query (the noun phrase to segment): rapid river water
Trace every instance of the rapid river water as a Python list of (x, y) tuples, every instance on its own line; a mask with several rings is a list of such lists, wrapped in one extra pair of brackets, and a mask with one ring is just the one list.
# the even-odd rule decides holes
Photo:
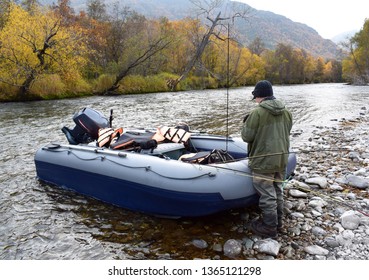
[[(0, 103), (0, 259), (164, 259), (188, 259), (208, 257), (212, 254), (211, 249), (201, 251), (193, 245), (193, 240), (207, 240), (210, 245), (214, 242), (222, 243), (226, 239), (243, 237), (236, 231), (229, 231), (233, 223), (239, 222), (241, 212), (233, 211), (202, 218), (172, 220), (154, 217), (118, 208), (74, 193), (69, 191), (44, 184), (37, 180), (34, 163), (34, 155), (37, 149), (52, 141), (67, 142), (61, 129), (64, 125), (73, 127), (73, 114), (86, 106), (100, 111), (108, 116), (112, 108), (114, 111), (113, 126), (132, 127), (155, 127), (163, 124), (170, 126), (182, 121), (188, 122), (192, 129), (218, 134), (239, 136), (243, 116), (257, 105), (251, 101), (252, 87), (230, 89), (227, 99), (227, 90), (215, 90), (121, 96), (117, 97), (92, 97), (77, 99), (20, 103)], [(332, 126), (337, 124), (337, 120), (355, 118), (362, 107), (369, 106), (369, 87), (350, 86), (341, 84), (318, 84), (314, 85), (274, 86), (275, 96), (284, 101), (293, 114), (294, 122), (292, 146), (297, 148), (300, 143), (307, 140), (311, 131), (316, 126)]]

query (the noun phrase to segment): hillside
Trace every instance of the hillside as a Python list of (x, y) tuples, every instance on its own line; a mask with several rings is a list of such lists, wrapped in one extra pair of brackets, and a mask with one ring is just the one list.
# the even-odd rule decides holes
[(256, 37), (260, 37), (267, 47), (273, 49), (279, 43), (288, 44), (298, 48), (303, 49), (315, 56), (321, 56), (327, 58), (336, 58), (340, 53), (338, 46), (330, 40), (325, 39), (320, 36), (316, 30), (304, 24), (293, 21), (283, 16), (275, 14), (271, 12), (258, 10), (251, 8), (249, 23), (238, 25), (239, 31), (242, 37), (241, 41), (247, 45)]
[[(256, 37), (260, 37), (267, 48), (274, 49), (278, 43), (282, 43), (291, 45), (297, 48), (303, 49), (315, 56), (321, 56), (325, 58), (335, 58), (339, 57), (340, 53), (338, 46), (332, 41), (323, 38), (312, 28), (304, 24), (293, 21), (283, 16), (270, 12), (255, 9), (246, 4), (235, 1), (225, 0), (224, 9), (228, 9), (231, 5), (230, 3), (236, 3), (240, 7), (248, 10), (247, 20), (236, 20), (236, 28), (239, 33), (239, 41), (246, 46), (252, 42)], [(126, 6), (148, 17), (158, 18), (163, 16), (173, 20), (182, 18), (193, 15), (193, 4), (188, 0), (122, 0), (118, 2), (123, 6)], [(85, 8), (87, 0), (70, 0), (72, 7), (77, 11)], [(108, 7), (117, 0), (104, 0)], [(43, 0), (42, 3), (52, 3), (56, 0)]]

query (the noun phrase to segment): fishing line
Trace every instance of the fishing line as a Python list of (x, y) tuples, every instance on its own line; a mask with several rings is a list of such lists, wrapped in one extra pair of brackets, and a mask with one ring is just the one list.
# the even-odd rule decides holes
[[(242, 171), (229, 168), (220, 166), (212, 165), (208, 165), (211, 166), (225, 170), (236, 172), (240, 175), (241, 175), (252, 178), (260, 179), (266, 181), (278, 183), (282, 184), (282, 189), (284, 189), (288, 182), (292, 179), (292, 175), (285, 179), (286, 180), (281, 180), (275, 179), (269, 176), (264, 176), (261, 174), (253, 174), (250, 172)], [(351, 205), (332, 196), (316, 191), (299, 186), (293, 185), (292, 188), (294, 188), (304, 192), (308, 192), (316, 196), (323, 198), (328, 199), (341, 205), (356, 211), (368, 217), (369, 217), (369, 213), (366, 213), (365, 211), (358, 209), (358, 207)]]
[(228, 148), (229, 128), (229, 92), (230, 66), (230, 28), (229, 23), (228, 21), (227, 30), (228, 34), (227, 35), (227, 65), (226, 84), (226, 93), (227, 91), (226, 98), (226, 150), (228, 153)]
[[(329, 149), (309, 150), (304, 150), (296, 151), (282, 152), (266, 154), (251, 156), (247, 156), (243, 158), (238, 158), (233, 160), (229, 160), (223, 163), (229, 163), (241, 160), (252, 159), (275, 156), (289, 154), (305, 154), (310, 153), (329, 152), (348, 152), (352, 151), (352, 150), (344, 148), (336, 148), (334, 149)], [(241, 147), (234, 144), (236, 146), (240, 148), (242, 148)]]
[(355, 206), (353, 206), (332, 196), (316, 191), (299, 186), (294, 185), (293, 188), (295, 188), (304, 192), (308, 192), (313, 194), (322, 198), (326, 198), (332, 201), (340, 204), (347, 207), (352, 209), (368, 217), (369, 217), (369, 213), (363, 212), (365, 211), (360, 210)]

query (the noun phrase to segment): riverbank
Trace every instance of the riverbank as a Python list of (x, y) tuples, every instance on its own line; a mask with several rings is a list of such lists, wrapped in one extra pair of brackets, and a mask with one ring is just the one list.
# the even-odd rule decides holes
[[(224, 233), (213, 232), (212, 237), (205, 239), (193, 239), (191, 244), (184, 244), (185, 247), (196, 247), (199, 251), (203, 250), (202, 258), (219, 259), (263, 259), (312, 260), (364, 260), (368, 258), (369, 249), (369, 149), (367, 144), (369, 139), (369, 110), (363, 107), (357, 118), (348, 119), (332, 120), (335, 125), (323, 126), (317, 126), (305, 142), (301, 142), (297, 151), (298, 161), (295, 177), (285, 186), (285, 211), (284, 226), (282, 231), (276, 239), (263, 239), (251, 233), (249, 226), (252, 220), (257, 219), (260, 213), (259, 209), (246, 209), (234, 214), (239, 220), (223, 224), (229, 229), (228, 236), (241, 236), (237, 238), (227, 239)], [(156, 255), (160, 258), (176, 258), (175, 254)]]
[[(334, 120), (327, 126), (316, 126), (311, 135), (304, 141), (298, 139), (299, 149), (294, 149), (298, 157), (298, 163), (294, 177), (285, 187), (285, 209), (284, 226), (276, 239), (263, 239), (253, 234), (250, 229), (251, 222), (259, 217), (260, 211), (257, 206), (248, 208), (235, 210), (225, 214), (203, 219), (185, 219), (177, 221), (161, 220), (156, 224), (146, 228), (138, 238), (143, 241), (135, 249), (134, 259), (250, 259), (271, 260), (275, 259), (290, 260), (367, 260), (369, 253), (369, 148), (367, 144), (369, 140), (369, 110), (363, 107), (358, 118)], [(296, 131), (295, 136), (301, 133)]]
[[(20, 96), (19, 91), (16, 87), (10, 87), (2, 88), (0, 84), (0, 102), (19, 102), (30, 101), (53, 100), (72, 99), (84, 97), (101, 96), (116, 96), (125, 95), (162, 93), (171, 91), (168, 85), (168, 81), (177, 79), (179, 76), (167, 73), (161, 73), (161, 74), (146, 76), (134, 75), (130, 75), (120, 82), (118, 87), (113, 91), (106, 91), (111, 88), (115, 78), (114, 76), (102, 75), (95, 81), (91, 81), (85, 82), (80, 85), (70, 89), (59, 81), (49, 80), (36, 81), (29, 93)], [(212, 77), (204, 77), (190, 76), (177, 85), (175, 91), (185, 91), (211, 89), (216, 89), (221, 86)]]
[[(259, 209), (241, 214), (243, 221), (237, 225), (237, 230), (244, 233), (244, 239), (229, 239), (223, 244), (213, 244), (213, 250), (219, 250), (219, 259), (226, 257), (240, 259), (287, 259), (291, 260), (307, 259), (322, 260), (327, 259), (332, 260), (341, 259), (360, 260), (367, 259), (369, 254), (369, 150), (368, 146), (369, 136), (369, 110), (363, 107), (358, 118), (352, 119), (332, 120), (338, 123), (335, 127), (316, 127), (311, 136), (306, 142), (302, 144), (298, 152), (298, 164), (295, 177), (285, 186), (285, 207), (286, 213), (282, 231), (276, 239), (263, 239), (252, 234), (249, 228), (251, 221), (257, 218), (260, 213)], [(202, 243), (195, 241), (194, 246)]]

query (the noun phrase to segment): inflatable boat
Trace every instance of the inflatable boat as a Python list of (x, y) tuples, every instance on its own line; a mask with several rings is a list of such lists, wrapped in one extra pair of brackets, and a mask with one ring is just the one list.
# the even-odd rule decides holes
[[(69, 143), (65, 144), (57, 143), (50, 143), (40, 148), (35, 155), (35, 161), (37, 176), (41, 181), (72, 190), (108, 203), (131, 210), (163, 217), (191, 217), (208, 215), (234, 208), (245, 207), (254, 204), (258, 201), (258, 196), (253, 187), (251, 173), (248, 167), (247, 146), (240, 138), (234, 138), (189, 131), (189, 129), (175, 128), (175, 131), (186, 131), (191, 136), (185, 141), (171, 141), (173, 136), (152, 146), (142, 145), (144, 139), (154, 139), (157, 131), (142, 129), (130, 130), (119, 134), (114, 143), (100, 147), (98, 130), (109, 127), (109, 121), (100, 113), (86, 107), (74, 116), (76, 127), (72, 130), (67, 128), (63, 128)], [(296, 163), (295, 155), (290, 153), (287, 173), (291, 174), (294, 170)], [(122, 145), (122, 143), (132, 143), (136, 145)]]

